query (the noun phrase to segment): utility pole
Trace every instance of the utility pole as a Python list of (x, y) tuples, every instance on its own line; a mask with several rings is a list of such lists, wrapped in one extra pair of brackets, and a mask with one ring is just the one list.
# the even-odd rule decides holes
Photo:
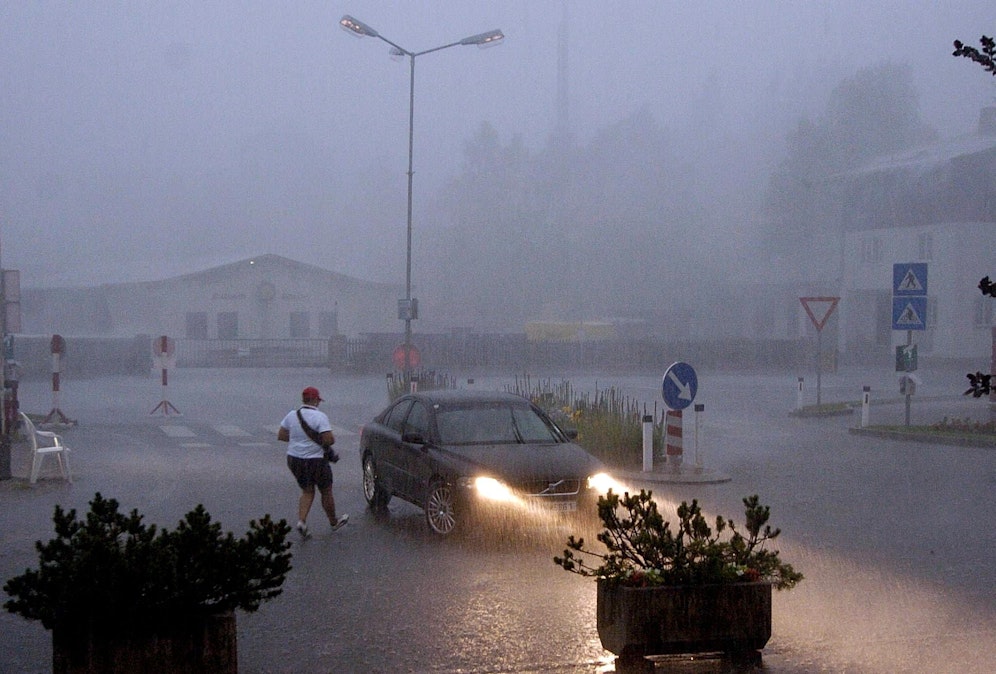
[(8, 405), (6, 347), (7, 338), (6, 275), (3, 271), (2, 262), (2, 242), (0, 242), (0, 375), (3, 379), (2, 392), (0, 396), (0, 437), (0, 480), (6, 480), (11, 478), (11, 436), (7, 416), (7, 409)]

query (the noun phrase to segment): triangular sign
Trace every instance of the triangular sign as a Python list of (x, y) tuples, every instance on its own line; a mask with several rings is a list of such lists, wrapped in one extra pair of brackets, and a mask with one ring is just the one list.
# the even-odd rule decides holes
[(921, 326), (923, 321), (912, 304), (913, 303), (908, 303), (896, 321), (896, 325)]
[(912, 269), (909, 269), (903, 277), (898, 287), (898, 291), (902, 291), (906, 294), (915, 294), (923, 291), (923, 287), (920, 281)]
[(807, 314), (818, 331), (822, 330), (827, 321), (834, 311), (840, 298), (838, 297), (801, 297), (800, 300), (804, 307)]

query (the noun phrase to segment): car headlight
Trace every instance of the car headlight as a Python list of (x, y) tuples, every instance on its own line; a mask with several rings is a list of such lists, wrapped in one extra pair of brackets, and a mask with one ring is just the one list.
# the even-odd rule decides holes
[(510, 501), (515, 499), (514, 495), (509, 487), (503, 483), (491, 477), (476, 477), (473, 481), (473, 486), (479, 496), (488, 500), (503, 501)]
[(606, 473), (602, 472), (588, 477), (587, 484), (589, 488), (595, 490), (598, 494), (603, 495), (607, 493), (611, 489), (618, 490), (619, 483)]

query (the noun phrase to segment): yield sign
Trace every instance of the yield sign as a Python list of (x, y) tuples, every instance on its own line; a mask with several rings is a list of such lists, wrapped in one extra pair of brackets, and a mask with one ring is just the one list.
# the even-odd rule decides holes
[(834, 311), (840, 298), (838, 297), (801, 297), (800, 300), (804, 307), (807, 314), (818, 331), (822, 330), (827, 321)]

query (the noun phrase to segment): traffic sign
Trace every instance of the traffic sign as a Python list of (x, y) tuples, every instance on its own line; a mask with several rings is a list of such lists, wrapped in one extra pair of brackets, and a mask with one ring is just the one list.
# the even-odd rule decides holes
[(683, 362), (674, 362), (666, 371), (663, 377), (662, 393), (665, 404), (672, 410), (681, 410), (689, 406), (694, 400), (697, 390), (697, 375), (691, 365)]
[(821, 331), (829, 318), (833, 313), (839, 301), (840, 297), (801, 297), (800, 300), (807, 314), (818, 331)]
[(896, 361), (895, 372), (913, 372), (918, 369), (917, 344), (910, 344), (908, 345), (900, 345), (896, 346)]
[[(421, 358), (420, 351), (412, 344), (400, 344), (395, 349), (392, 355), (393, 363), (397, 369), (402, 370), (417, 368), (421, 366)], [(408, 358), (406, 358), (406, 350)]]
[(926, 330), (927, 296), (894, 296), (892, 314), (893, 321), (892, 330)]
[(927, 296), (927, 263), (895, 263), (893, 267), (893, 296)]

